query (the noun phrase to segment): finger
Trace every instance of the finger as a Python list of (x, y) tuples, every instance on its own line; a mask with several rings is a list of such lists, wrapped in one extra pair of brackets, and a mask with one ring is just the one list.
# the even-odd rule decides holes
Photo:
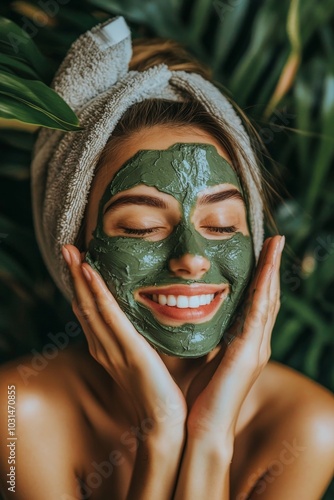
[(279, 296), (280, 294), (280, 267), (282, 254), (285, 242), (285, 238), (283, 235), (277, 243), (277, 246), (275, 250), (274, 261), (273, 263), (274, 265), (273, 275), (271, 284), (270, 293), (271, 299), (276, 301), (277, 295)]
[(257, 281), (256, 288), (254, 288), (248, 308), (245, 319), (243, 332), (243, 336), (250, 335), (250, 332), (257, 332), (256, 336), (260, 342), (261, 342), (268, 316), (269, 296), (273, 267), (270, 262), (265, 262), (262, 267)]
[(117, 302), (110, 292), (102, 278), (88, 263), (84, 263), (82, 267), (87, 278), (90, 282), (91, 290), (98, 310), (105, 324), (111, 329), (114, 334), (115, 338), (118, 342), (119, 348), (123, 350), (124, 358), (130, 351), (134, 351), (138, 355), (138, 350), (142, 345), (144, 349), (147, 349), (147, 342), (138, 332), (122, 310)]
[[(265, 286), (265, 290), (262, 288), (261, 293), (262, 295), (267, 292), (268, 296), (268, 304), (269, 310), (272, 306), (272, 304), (276, 302), (277, 294), (279, 287), (279, 276), (278, 272), (279, 266), (279, 256), (281, 252), (281, 246), (282, 236), (277, 235), (271, 239), (268, 245), (266, 254), (263, 263), (262, 269), (259, 275), (256, 285), (256, 290), (262, 283), (262, 287), (264, 286)], [(266, 269), (271, 269), (269, 283), (266, 278), (264, 271)], [(264, 284), (263, 279), (265, 280), (266, 285)]]
[(74, 313), (79, 320), (82, 327), (88, 343), (89, 351), (94, 358), (97, 359), (97, 355), (99, 348), (104, 349), (103, 347), (89, 325), (89, 324), (83, 317), (79, 306), (75, 298), (72, 302), (72, 309)]
[(280, 276), (279, 271), (280, 267), (281, 255), (283, 249), (284, 243), (284, 237), (276, 236), (273, 241), (272, 248), (270, 254), (268, 251), (268, 260), (272, 265), (273, 269), (270, 283), (269, 298), (269, 311), (268, 320), (272, 320), (275, 321), (278, 310), (278, 304), (280, 296)]
[(113, 333), (113, 338), (117, 345), (117, 349), (121, 356), (121, 359), (114, 369), (121, 371), (117, 374), (117, 378), (122, 384), (124, 367), (131, 370), (132, 375), (135, 371), (137, 380), (142, 386), (148, 388), (147, 393), (143, 396), (143, 400), (147, 399), (146, 404), (158, 397), (161, 391), (169, 391), (172, 380), (169, 372), (156, 351), (142, 335), (138, 332), (122, 310), (115, 299), (107, 288), (101, 276), (88, 263), (84, 263), (83, 268), (90, 277), (91, 289), (95, 299), (99, 312), (105, 323)]
[(252, 309), (254, 298), (258, 285), (260, 279), (264, 272), (264, 267), (267, 261), (270, 263), (270, 256), (268, 257), (268, 253), (271, 254), (272, 250), (272, 243), (273, 237), (266, 239), (262, 248), (257, 267), (255, 275), (250, 285), (248, 295), (245, 304), (243, 315), (242, 325)]
[(79, 308), (83, 299), (85, 301), (90, 294), (90, 290), (88, 284), (83, 275), (81, 269), (81, 256), (77, 248), (73, 245), (64, 245), (62, 248), (62, 253), (65, 260), (67, 264), (72, 277), (75, 295)]
[(69, 252), (70, 258), (67, 262), (69, 266), (73, 281), (75, 291), (76, 299), (74, 303), (75, 313), (83, 327), (92, 356), (100, 362), (105, 362), (112, 357), (114, 362), (119, 363), (123, 360), (124, 348), (120, 349), (119, 341), (115, 337), (109, 326), (106, 325), (99, 311), (92, 292), (90, 282), (83, 274), (80, 255), (76, 247), (66, 244), (64, 253), (66, 257), (66, 251)]
[(261, 251), (256, 269), (256, 271), (251, 285), (254, 289), (256, 286), (256, 284), (262, 268), (267, 254), (268, 248), (272, 239), (273, 238), (267, 238), (264, 243), (262, 248)]
[(152, 362), (152, 358), (162, 363), (158, 355), (143, 336), (139, 334), (125, 314), (121, 309), (109, 290), (101, 276), (87, 263), (80, 264), (81, 262), (78, 250), (73, 245), (66, 245), (66, 249), (70, 252), (72, 261), (71, 270), (77, 296), (78, 306), (83, 318), (99, 341), (104, 350), (107, 354), (112, 352), (117, 361), (133, 365), (137, 365), (145, 358), (147, 362)]
[(278, 242), (276, 251), (275, 256), (274, 267), (272, 275), (270, 291), (270, 298), (268, 320), (265, 329), (263, 341), (263, 345), (261, 348), (264, 354), (266, 353), (270, 355), (271, 348), (270, 348), (272, 332), (277, 316), (280, 306), (280, 267), (282, 252), (284, 247), (285, 239), (283, 236)]
[(249, 312), (253, 298), (254, 293), (256, 289), (259, 278), (263, 269), (264, 264), (273, 238), (271, 237), (266, 239), (263, 245), (259, 258), (255, 274), (251, 283), (249, 287), (248, 297), (247, 297), (244, 310), (245, 310), (245, 313)]

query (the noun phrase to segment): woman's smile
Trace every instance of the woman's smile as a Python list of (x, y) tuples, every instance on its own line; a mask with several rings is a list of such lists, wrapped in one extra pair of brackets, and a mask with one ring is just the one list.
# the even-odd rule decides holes
[(229, 285), (225, 284), (221, 285), (208, 285), (204, 284), (184, 285), (174, 285), (168, 286), (143, 288), (135, 291), (134, 295), (135, 299), (149, 309), (159, 322), (172, 326), (178, 326), (188, 322), (199, 324), (210, 320), (215, 314), (229, 293)]

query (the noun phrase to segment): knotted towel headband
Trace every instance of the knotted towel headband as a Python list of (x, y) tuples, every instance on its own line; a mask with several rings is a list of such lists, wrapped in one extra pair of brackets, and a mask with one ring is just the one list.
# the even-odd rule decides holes
[(37, 240), (46, 265), (56, 284), (70, 301), (74, 297), (70, 274), (61, 254), (61, 247), (65, 244), (75, 244), (83, 219), (97, 161), (116, 125), (126, 110), (136, 103), (152, 98), (183, 101), (185, 93), (202, 104), (207, 111), (233, 136), (239, 147), (235, 153), (243, 176), (243, 187), (248, 198), (249, 216), (256, 258), (258, 258), (263, 242), (263, 207), (259, 188), (261, 181), (259, 169), (247, 134), (239, 117), (228, 100), (215, 86), (197, 74), (171, 70), (163, 63), (141, 72), (127, 70), (132, 54), (131, 33), (123, 17), (117, 17), (95, 27), (78, 38), (73, 44), (55, 76), (52, 86), (77, 114), (83, 130), (79, 132), (66, 132), (41, 129), (35, 146), (32, 164), (32, 185), (33, 215)]

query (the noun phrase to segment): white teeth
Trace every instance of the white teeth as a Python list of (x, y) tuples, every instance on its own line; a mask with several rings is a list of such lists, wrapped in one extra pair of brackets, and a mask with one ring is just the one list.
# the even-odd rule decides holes
[(177, 296), (177, 302), (176, 306), (179, 308), (188, 308), (189, 306), (189, 301), (187, 297), (185, 296), (179, 295), (181, 296)]
[(183, 308), (197, 308), (201, 306), (210, 304), (214, 298), (216, 294), (204, 294), (196, 296), (185, 296), (181, 295), (177, 296), (173, 295), (153, 294), (152, 296), (152, 300), (157, 303), (161, 305), (167, 305), (172, 307)]
[(167, 297), (164, 295), (159, 294), (158, 299), (159, 304), (162, 305), (166, 305), (167, 303)]
[(201, 295), (200, 298), (200, 305), (206, 305), (207, 301), (206, 303), (206, 295)]
[(168, 295), (167, 300), (167, 305), (170, 306), (176, 306), (177, 302), (176, 297), (172, 295)]
[(198, 308), (200, 304), (200, 300), (199, 296), (193, 296), (189, 297), (189, 307), (192, 308)]
[(209, 298), (206, 300), (208, 300), (207, 304), (208, 304), (213, 300), (214, 296), (214, 294), (210, 294)]

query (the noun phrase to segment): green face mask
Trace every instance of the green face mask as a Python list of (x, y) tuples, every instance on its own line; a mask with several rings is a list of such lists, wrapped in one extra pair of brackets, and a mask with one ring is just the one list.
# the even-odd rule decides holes
[[(86, 255), (86, 261), (101, 274), (122, 309), (138, 331), (158, 350), (166, 354), (181, 357), (197, 357), (205, 355), (218, 345), (231, 322), (238, 305), (251, 276), (254, 263), (253, 248), (251, 238), (237, 231), (228, 239), (207, 239), (196, 230), (191, 219), (194, 211), (199, 193), (210, 187), (226, 183), (234, 185), (242, 193), (237, 175), (226, 160), (220, 156), (213, 145), (183, 143), (176, 144), (165, 150), (141, 150), (123, 165), (106, 189), (99, 205), (98, 222)], [(175, 198), (179, 204), (181, 215), (180, 221), (166, 238), (159, 241), (149, 241), (143, 238), (124, 236), (108, 236), (103, 229), (103, 208), (114, 195), (139, 185), (151, 186)], [(177, 259), (186, 254), (202, 256), (209, 262), (209, 269), (198, 279), (185, 279), (172, 273), (169, 266), (171, 259)], [(213, 311), (206, 322), (185, 322), (179, 326), (170, 326), (159, 321), (154, 313), (164, 308), (178, 307), (181, 316), (191, 309), (194, 317), (202, 310)], [(187, 303), (175, 296), (174, 302), (180, 300), (176, 305), (164, 305), (164, 299), (154, 294), (153, 288), (197, 284), (199, 293)], [(135, 291), (146, 287), (151, 290), (151, 295), (144, 296), (143, 303), (135, 299)], [(221, 299), (221, 293), (209, 294), (209, 285), (215, 285), (214, 289), (225, 290), (225, 298)]]

